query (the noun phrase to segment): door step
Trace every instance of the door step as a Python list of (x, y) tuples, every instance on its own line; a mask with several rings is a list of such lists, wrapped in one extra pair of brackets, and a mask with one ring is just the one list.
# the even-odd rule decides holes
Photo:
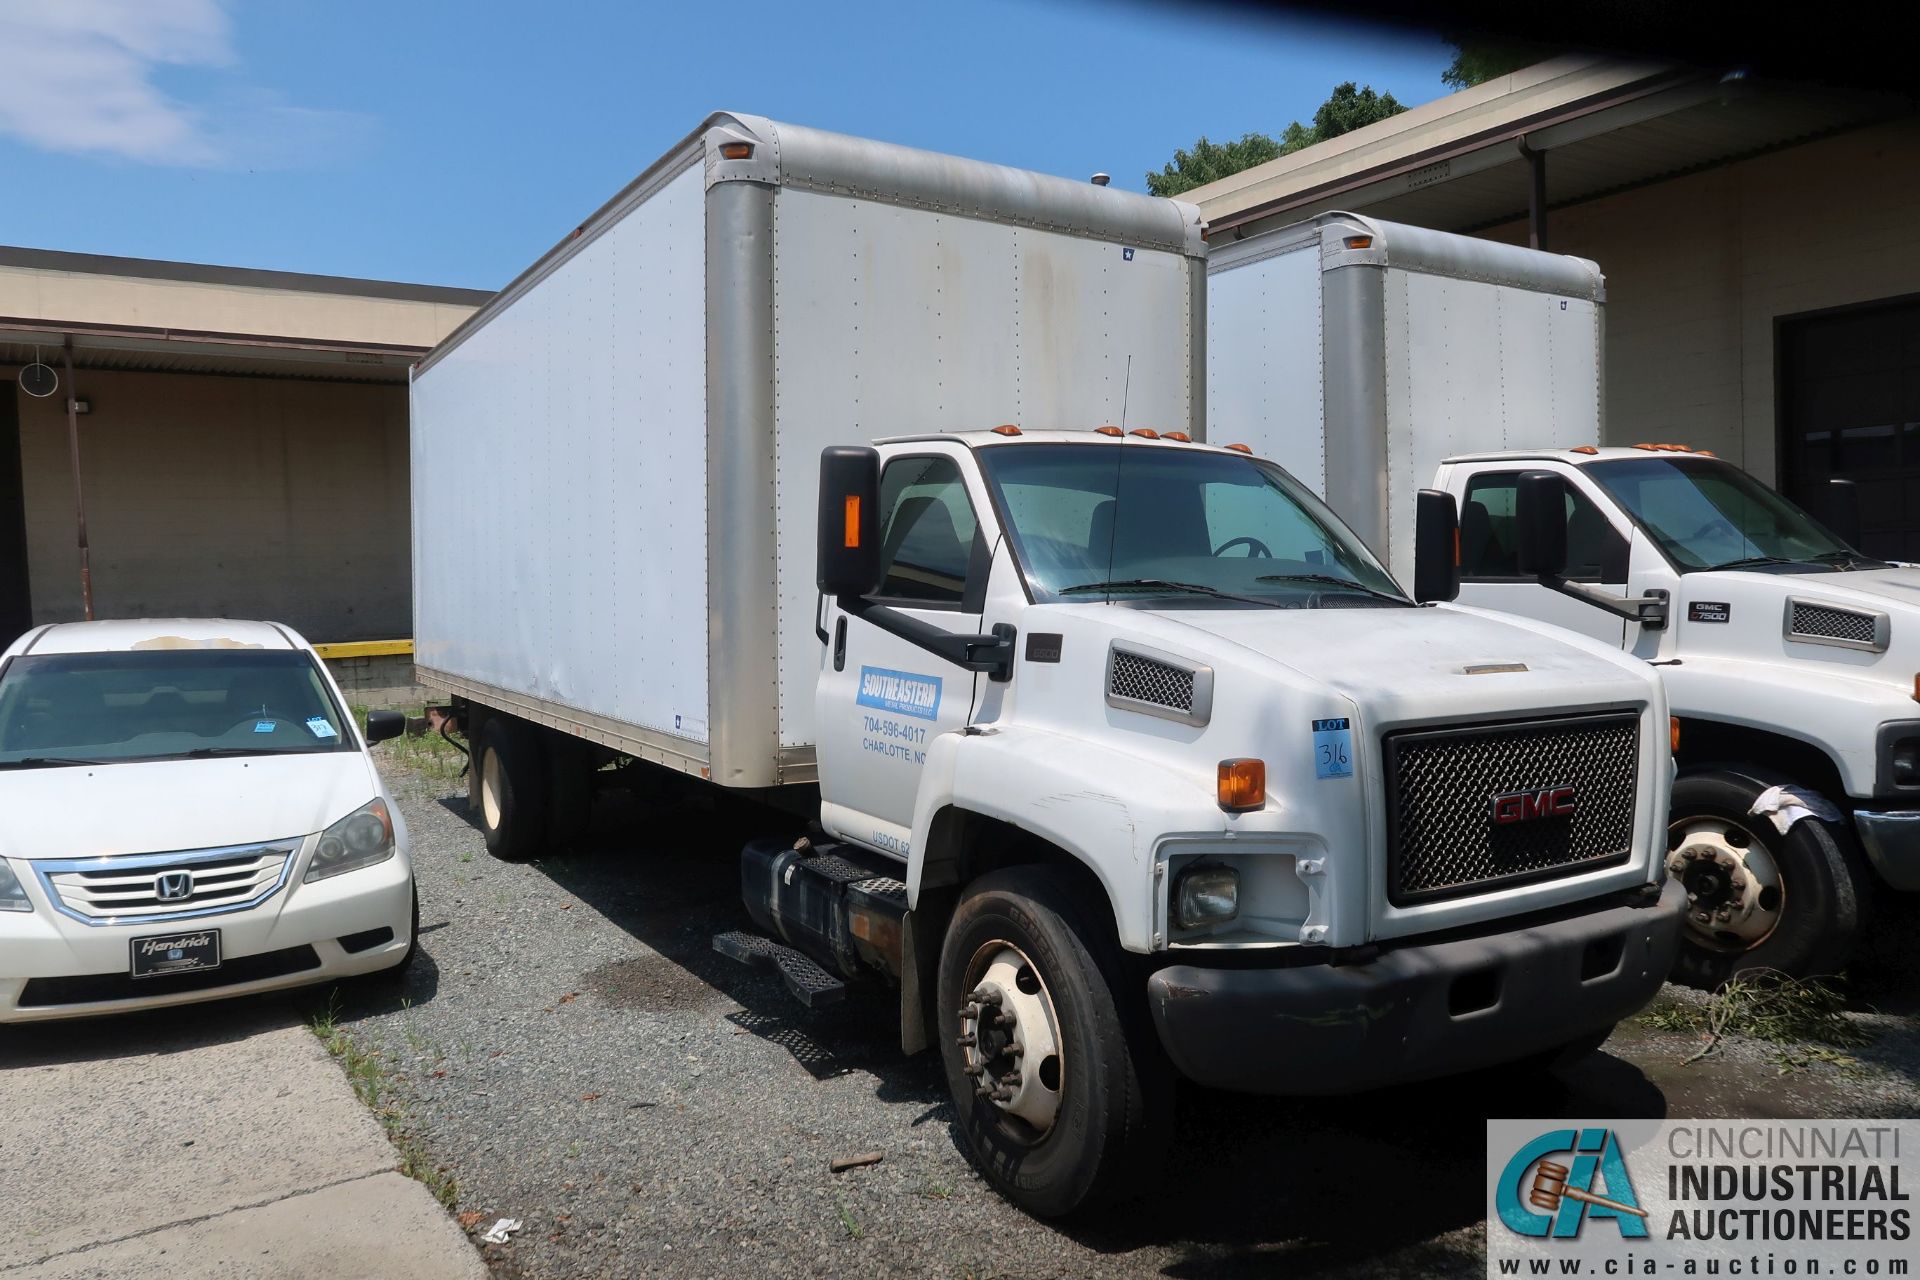
[(730, 931), (713, 936), (714, 951), (751, 967), (777, 969), (792, 995), (811, 1009), (839, 1003), (847, 994), (847, 985), (798, 950), (762, 936), (741, 931)]

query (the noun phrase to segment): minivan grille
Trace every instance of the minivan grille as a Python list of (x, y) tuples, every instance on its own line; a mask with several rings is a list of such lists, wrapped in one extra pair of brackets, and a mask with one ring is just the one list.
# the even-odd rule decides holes
[(1390, 902), (1401, 905), (1474, 893), (1521, 882), (1576, 874), (1628, 859), (1631, 852), (1638, 772), (1638, 714), (1629, 711), (1555, 719), (1399, 732), (1385, 735)]
[(283, 884), (300, 842), (293, 840), (271, 844), (165, 854), (36, 863), (44, 884), (64, 914), (90, 924), (109, 924), (131, 920), (162, 919), (243, 909), (264, 900)]
[(1876, 644), (1877, 619), (1874, 614), (1853, 611), (1795, 599), (1791, 605), (1789, 630), (1791, 635), (1827, 638), (1868, 646)]
[(1192, 710), (1195, 684), (1195, 671), (1157, 661), (1117, 647), (1113, 652), (1109, 690), (1110, 696), (1177, 709), (1184, 712)]

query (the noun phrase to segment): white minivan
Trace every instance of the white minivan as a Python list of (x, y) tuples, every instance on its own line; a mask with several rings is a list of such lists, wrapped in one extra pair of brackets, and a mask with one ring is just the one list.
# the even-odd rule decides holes
[(402, 732), (399, 713), (373, 711), (363, 739), (336, 686), (310, 645), (289, 628), (265, 622), (166, 619), (59, 624), (32, 629), (0, 655), (0, 1023), (61, 1018), (187, 1003), (396, 969), (414, 955), (418, 908), (404, 821), (375, 768), (366, 745)]

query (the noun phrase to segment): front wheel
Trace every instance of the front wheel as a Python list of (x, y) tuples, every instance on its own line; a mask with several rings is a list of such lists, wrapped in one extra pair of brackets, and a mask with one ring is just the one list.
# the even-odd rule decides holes
[(1683, 774), (1674, 784), (1670, 814), (1668, 871), (1688, 892), (1688, 905), (1680, 952), (1672, 977), (1680, 984), (1710, 990), (1744, 973), (1770, 970), (1794, 978), (1835, 974), (1844, 965), (1865, 929), (1867, 880), (1851, 832), (1805, 816), (1782, 834), (1767, 815), (1752, 813), (1753, 805), (1771, 784), (1728, 769), (1705, 769)]
[(1124, 1192), (1151, 1161), (1159, 1143), (1166, 1099), (1150, 1033), (1131, 1035), (1114, 987), (1121, 965), (1109, 928), (1082, 907), (1066, 878), (1052, 868), (1027, 865), (990, 874), (975, 882), (957, 908), (943, 944), (938, 981), (939, 1022), (944, 1064), (962, 1135), (987, 1179), (1007, 1198), (1038, 1217), (1054, 1217), (1093, 1207)]

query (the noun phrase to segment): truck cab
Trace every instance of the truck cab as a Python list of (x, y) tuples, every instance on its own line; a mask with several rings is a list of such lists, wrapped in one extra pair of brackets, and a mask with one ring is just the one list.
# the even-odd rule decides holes
[[(1628, 652), (1661, 672), (1679, 728), (1667, 867), (1690, 901), (1677, 979), (1709, 988), (1745, 970), (1770, 969), (1798, 976), (1836, 973), (1863, 932), (1874, 878), (1906, 891), (1920, 885), (1920, 570), (1873, 559), (1736, 466), (1683, 445), (1648, 445), (1468, 454), (1446, 460), (1433, 483), (1458, 505), (1460, 603), (1559, 626)], [(1531, 559), (1542, 536), (1559, 538), (1563, 563)]]
[[(820, 968), (783, 964), (799, 989), (878, 970), (900, 983), (905, 1047), (938, 1045), (968, 1140), (991, 1180), (1035, 1213), (1063, 1213), (1105, 1195), (1143, 1158), (1170, 1070), (1210, 1086), (1265, 1093), (1329, 1094), (1591, 1049), (1658, 990), (1676, 947), (1682, 891), (1662, 890), (1669, 717), (1656, 675), (1614, 647), (1538, 625), (1409, 598), (1368, 548), (1303, 484), (1249, 452), (1145, 432), (1000, 429), (827, 449), (821, 464), (816, 714), (821, 836), (743, 852), (743, 894), (757, 922)], [(716, 943), (742, 958), (768, 954), (758, 939)]]

